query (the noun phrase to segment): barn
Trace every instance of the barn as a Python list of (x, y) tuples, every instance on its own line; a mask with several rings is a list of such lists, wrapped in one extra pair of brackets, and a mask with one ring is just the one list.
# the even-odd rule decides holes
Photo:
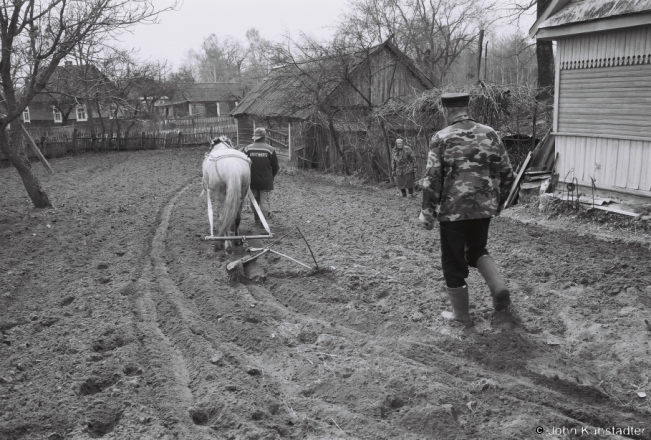
[(529, 34), (537, 40), (556, 40), (555, 91), (553, 132), (558, 160), (556, 167), (561, 183), (578, 183), (583, 193), (591, 195), (593, 182), (597, 193), (634, 203), (648, 203), (651, 196), (651, 82), (651, 0), (553, 0), (531, 29)]
[(364, 157), (353, 151), (351, 143), (363, 138), (367, 132), (381, 132), (381, 128), (373, 126), (368, 117), (371, 112), (388, 104), (407, 102), (417, 94), (434, 87), (432, 81), (418, 69), (410, 58), (396, 47), (390, 39), (380, 44), (356, 52), (335, 54), (321, 59), (281, 66), (273, 70), (264, 81), (254, 87), (231, 113), (238, 123), (238, 139), (241, 144), (249, 142), (253, 130), (256, 125), (264, 126), (270, 130), (272, 145), (291, 150), (290, 156), (297, 159), (299, 165), (321, 169), (344, 171), (355, 168), (354, 161), (364, 160), (380, 168), (387, 169), (389, 141), (386, 136), (381, 145), (377, 145)]

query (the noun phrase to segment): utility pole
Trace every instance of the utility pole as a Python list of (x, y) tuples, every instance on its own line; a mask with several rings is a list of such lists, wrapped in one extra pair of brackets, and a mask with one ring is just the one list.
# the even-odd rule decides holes
[(479, 33), (478, 49), (477, 54), (478, 52), (477, 61), (477, 77), (478, 83), (480, 80), (481, 66), (483, 47), (484, 30), (482, 28)]

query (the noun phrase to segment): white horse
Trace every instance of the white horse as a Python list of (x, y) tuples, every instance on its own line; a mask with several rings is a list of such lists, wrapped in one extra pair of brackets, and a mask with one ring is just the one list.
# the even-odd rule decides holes
[[(211, 140), (212, 150), (205, 158), (203, 162), (203, 189), (201, 196), (205, 192), (207, 196), (207, 207), (210, 226), (210, 236), (214, 238), (213, 213), (211, 198), (211, 193), (216, 193), (216, 199), (220, 220), (218, 236), (228, 236), (239, 235), (239, 227), (241, 219), (241, 210), (248, 193), (251, 179), (250, 166), (251, 161), (246, 155), (233, 147), (229, 139), (225, 135)], [(232, 253), (232, 240), (225, 240), (224, 249), (227, 254)]]

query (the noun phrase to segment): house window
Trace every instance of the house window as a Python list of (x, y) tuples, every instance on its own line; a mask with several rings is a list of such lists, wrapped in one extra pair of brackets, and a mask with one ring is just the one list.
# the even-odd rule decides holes
[(189, 114), (191, 115), (200, 114), (204, 114), (205, 112), (205, 105), (203, 104), (189, 104)]
[(53, 107), (53, 118), (55, 123), (62, 123), (62, 114), (58, 108), (57, 107)]
[(30, 116), (29, 107), (26, 107), (23, 112), (23, 122), (29, 123), (31, 121)]
[(84, 105), (78, 105), (76, 108), (76, 117), (77, 121), (84, 122), (82, 121), (87, 121), (87, 115), (86, 106)]
[(109, 119), (117, 119), (117, 109), (113, 108), (109, 109)]
[(216, 112), (217, 116), (220, 116), (221, 115), (220, 108), (220, 103), (218, 103), (220, 102), (216, 103)]
[(239, 105), (239, 101), (235, 101), (235, 106), (237, 107)]

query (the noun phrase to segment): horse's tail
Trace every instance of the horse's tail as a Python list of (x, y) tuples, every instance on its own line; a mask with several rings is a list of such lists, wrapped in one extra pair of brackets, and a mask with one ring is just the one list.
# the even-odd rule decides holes
[(230, 228), (235, 222), (240, 209), (242, 196), (241, 191), (241, 176), (239, 172), (228, 173), (226, 185), (226, 196), (223, 204), (222, 217), (219, 234), (221, 236), (227, 236)]

